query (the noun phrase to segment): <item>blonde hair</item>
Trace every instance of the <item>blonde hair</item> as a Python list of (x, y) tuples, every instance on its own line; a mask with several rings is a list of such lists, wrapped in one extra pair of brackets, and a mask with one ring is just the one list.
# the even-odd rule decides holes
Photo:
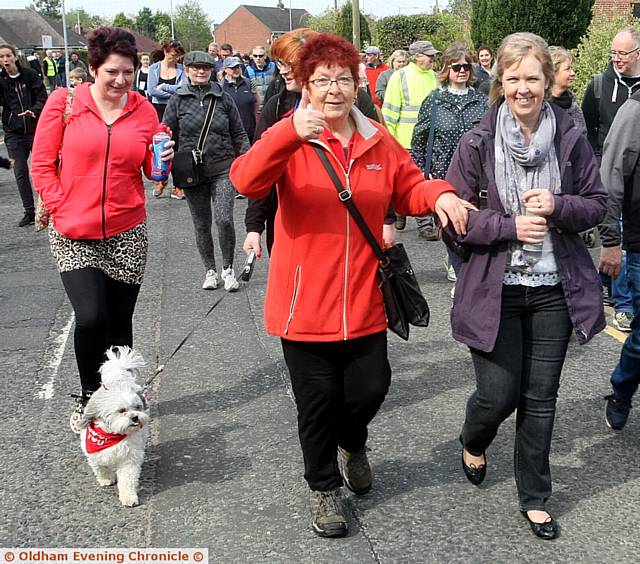
[(396, 59), (400, 58), (404, 58), (406, 62), (407, 61), (409, 60), (409, 53), (405, 50), (398, 49), (393, 52), (388, 59), (387, 64), (391, 70), (392, 68), (393, 70), (393, 65)]
[(564, 61), (568, 61), (573, 62), (573, 57), (570, 52), (566, 49), (562, 47), (558, 46), (550, 46), (549, 51), (554, 67), (554, 71), (557, 72), (560, 66)]
[(72, 79), (79, 80), (82, 82), (86, 82), (88, 77), (87, 73), (81, 68), (74, 68), (76, 69), (72, 69), (69, 73), (69, 79)]
[(496, 69), (496, 77), (491, 86), (488, 103), (492, 104), (504, 96), (502, 81), (505, 69), (521, 62), (526, 56), (533, 55), (541, 64), (543, 73), (547, 81), (547, 87), (545, 91), (545, 98), (550, 97), (555, 75), (554, 65), (546, 41), (537, 35), (527, 32), (518, 32), (509, 35), (503, 40), (497, 52)]
[(471, 54), (464, 42), (456, 42), (449, 46), (444, 52), (442, 58), (442, 67), (438, 75), (438, 80), (441, 86), (446, 87), (449, 82), (449, 78), (450, 70), (449, 65), (456, 63), (461, 57), (465, 58), (466, 63), (470, 64), (471, 68), (469, 72), (469, 77), (466, 83), (467, 87), (475, 82), (476, 76), (473, 64), (473, 59)]

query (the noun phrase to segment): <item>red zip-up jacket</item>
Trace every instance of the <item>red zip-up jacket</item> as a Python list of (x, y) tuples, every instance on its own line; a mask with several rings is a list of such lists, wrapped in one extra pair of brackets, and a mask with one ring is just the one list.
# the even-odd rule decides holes
[[(291, 117), (283, 119), (267, 130), (248, 152), (235, 160), (231, 169), (231, 180), (238, 191), (253, 198), (264, 198), (276, 182), (279, 206), (275, 221), (275, 235), (271, 258), (265, 308), (266, 329), (269, 333), (296, 341), (335, 341), (357, 338), (385, 330), (387, 326), (377, 275), (377, 259), (362, 233), (348, 212), (311, 144), (298, 138)], [(426, 181), (406, 150), (381, 126), (369, 120), (354, 107), (351, 114), (359, 133), (355, 138), (347, 171), (327, 146), (316, 140), (328, 153), (329, 158), (344, 185), (352, 191), (354, 202), (381, 245), (383, 224), (390, 202), (399, 214), (420, 216), (431, 212), (439, 195), (454, 188), (444, 180)]]
[[(149, 176), (151, 171), (152, 155), (149, 149), (153, 136), (158, 130), (157, 114), (151, 104), (138, 93), (129, 90), (127, 103), (118, 119), (108, 126), (102, 119), (90, 93), (90, 84), (82, 84), (75, 88), (71, 113), (64, 126), (62, 119), (68, 94), (68, 89), (57, 89), (49, 98), (40, 117), (34, 140), (32, 162), (32, 175), (35, 187), (52, 216), (56, 230), (70, 239), (102, 239), (121, 233), (138, 225), (146, 218), (145, 197), (141, 169)], [(57, 166), (61, 155), (61, 167)]]

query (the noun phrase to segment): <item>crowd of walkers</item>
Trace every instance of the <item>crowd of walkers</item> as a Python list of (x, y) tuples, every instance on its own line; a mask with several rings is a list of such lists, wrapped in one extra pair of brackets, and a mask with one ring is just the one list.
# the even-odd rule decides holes
[[(238, 290), (234, 266), (236, 235), (233, 213), (235, 199), (247, 196), (243, 250), (263, 257), (262, 233), (270, 260), (264, 315), (267, 332), (280, 338), (298, 410), (298, 427), (314, 531), (325, 538), (347, 535), (348, 522), (342, 501), (342, 485), (361, 496), (373, 488), (373, 474), (367, 455), (368, 426), (385, 400), (392, 374), (387, 351), (387, 320), (377, 276), (378, 259), (342, 200), (351, 199), (382, 246), (392, 245), (409, 218), (415, 216), (422, 241), (444, 240), (448, 252), (447, 276), (452, 282), (452, 336), (469, 347), (477, 385), (468, 400), (460, 437), (461, 470), (472, 485), (480, 485), (489, 473), (489, 450), (503, 422), (515, 411), (514, 471), (520, 511), (538, 538), (556, 538), (560, 528), (547, 506), (552, 490), (550, 455), (559, 381), (571, 336), (583, 345), (605, 328), (604, 301), (611, 300), (614, 327), (628, 334), (605, 401), (605, 421), (615, 431), (625, 427), (640, 379), (640, 159), (640, 33), (632, 28), (621, 30), (612, 41), (608, 68), (591, 79), (580, 107), (571, 89), (575, 75), (571, 52), (526, 32), (504, 37), (497, 50), (482, 44), (474, 54), (463, 42), (450, 45), (441, 53), (429, 40), (419, 40), (392, 52), (385, 64), (380, 49), (372, 44), (360, 53), (344, 38), (303, 28), (281, 35), (268, 49), (258, 44), (246, 57), (225, 43), (186, 53), (179, 40), (167, 41), (158, 57), (138, 53), (133, 35), (123, 29), (102, 27), (88, 34), (88, 66), (72, 53), (64, 78), (56, 52), (22, 65), (14, 46), (0, 45), (2, 122), (9, 156), (0, 166), (13, 168), (24, 211), (21, 228), (37, 221), (28, 161), (36, 190), (51, 218), (48, 231), (51, 250), (76, 317), (74, 341), (81, 388), (69, 424), (76, 433), (89, 396), (100, 387), (99, 367), (109, 346), (133, 344), (132, 317), (143, 278), (147, 251), (147, 218), (142, 174), (151, 177), (153, 134), (165, 130), (173, 136), (160, 156), (167, 162), (187, 152), (199, 162), (197, 184), (174, 186), (172, 196), (187, 200), (204, 273), (203, 290)], [(598, 265), (588, 251), (596, 229), (603, 244)], [(222, 260), (216, 261), (212, 225), (216, 226)], [(167, 182), (157, 180), (153, 195), (160, 196)]]

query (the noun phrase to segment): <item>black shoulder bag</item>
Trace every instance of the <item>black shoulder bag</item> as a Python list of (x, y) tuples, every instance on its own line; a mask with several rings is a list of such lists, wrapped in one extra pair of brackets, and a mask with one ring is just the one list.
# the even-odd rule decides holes
[(187, 188), (195, 186), (199, 184), (204, 180), (203, 167), (203, 161), (202, 157), (205, 143), (208, 135), (216, 105), (218, 99), (214, 99), (209, 105), (203, 126), (196, 147), (192, 150), (179, 151), (175, 153), (171, 169), (174, 185), (181, 188)]
[(330, 163), (325, 153), (320, 147), (314, 146), (315, 150), (328, 173), (338, 192), (338, 197), (347, 208), (371, 247), (379, 262), (378, 272), (389, 329), (405, 340), (409, 338), (409, 325), (428, 327), (430, 312), (427, 302), (421, 291), (403, 244), (396, 244), (389, 248), (383, 250), (366, 223), (352, 199), (351, 191), (344, 188), (337, 174)]

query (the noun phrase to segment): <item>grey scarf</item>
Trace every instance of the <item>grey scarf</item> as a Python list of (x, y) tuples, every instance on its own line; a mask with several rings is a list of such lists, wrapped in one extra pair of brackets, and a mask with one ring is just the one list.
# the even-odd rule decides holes
[[(548, 102), (544, 102), (540, 114), (538, 124), (529, 144), (527, 145), (520, 126), (514, 117), (508, 104), (504, 102), (498, 109), (495, 140), (495, 179), (501, 202), (507, 214), (514, 215), (526, 215), (522, 194), (532, 189), (546, 188), (555, 194), (560, 191), (561, 178), (555, 151), (554, 140), (556, 129), (556, 118)], [(528, 245), (516, 240), (510, 242), (507, 268), (529, 273), (542, 256), (542, 245)]]

